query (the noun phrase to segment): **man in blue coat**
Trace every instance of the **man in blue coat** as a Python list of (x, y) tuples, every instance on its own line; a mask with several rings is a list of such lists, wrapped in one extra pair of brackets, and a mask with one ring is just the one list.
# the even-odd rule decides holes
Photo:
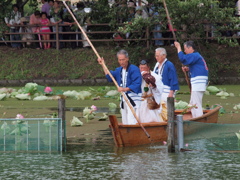
[[(141, 100), (141, 89), (142, 77), (140, 71), (138, 67), (129, 63), (129, 57), (127, 51), (123, 50), (120, 50), (117, 54), (117, 58), (120, 65), (121, 66), (117, 68), (113, 71), (110, 71), (110, 72), (118, 84), (118, 91), (121, 92), (125, 93), (131, 105), (135, 112), (137, 111), (135, 110), (139, 107)], [(120, 104), (123, 124), (136, 124), (137, 122), (130, 108), (121, 95), (121, 100)], [(107, 71), (105, 68), (103, 68), (106, 76), (109, 82), (113, 82)], [(104, 62), (104, 58), (99, 58), (101, 59), (98, 59), (99, 64), (103, 66)]]
[(155, 51), (155, 57), (157, 61), (153, 71), (154, 72), (162, 79), (163, 85), (163, 91), (161, 99), (162, 100), (161, 104), (160, 113), (162, 120), (166, 121), (167, 119), (167, 98), (170, 97), (174, 97), (177, 90), (179, 90), (178, 78), (177, 73), (175, 67), (173, 63), (167, 59), (167, 53), (165, 49), (166, 48), (157, 48)]
[(175, 67), (172, 62), (167, 59), (167, 53), (165, 49), (163, 48), (157, 48), (155, 51), (155, 57), (157, 61), (153, 71), (154, 72), (159, 75), (162, 80), (164, 87), (162, 95), (162, 99), (166, 104), (167, 100), (167, 97), (174, 97), (175, 91), (179, 90), (178, 78)]
[(186, 66), (181, 69), (184, 71), (189, 71), (191, 80), (191, 92), (190, 105), (192, 105), (196, 106), (196, 108), (192, 108), (191, 110), (193, 118), (203, 115), (202, 104), (202, 100), (204, 92), (205, 92), (208, 80), (208, 68), (206, 63), (203, 57), (199, 53), (195, 51), (195, 46), (193, 41), (188, 41), (184, 43), (184, 49), (185, 55), (182, 51), (181, 46), (179, 42), (175, 42), (175, 48), (176, 46), (178, 52), (178, 56), (183, 65), (185, 65)]

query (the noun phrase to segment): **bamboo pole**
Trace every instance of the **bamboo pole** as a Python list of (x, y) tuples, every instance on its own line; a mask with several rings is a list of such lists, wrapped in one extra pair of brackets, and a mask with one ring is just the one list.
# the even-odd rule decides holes
[[(169, 25), (171, 26), (171, 30), (173, 35), (174, 40), (177, 41), (176, 34), (175, 34), (173, 26), (169, 13), (165, 0), (163, 0), (163, 2), (166, 13)], [(187, 83), (190, 90), (191, 92), (191, 84), (188, 76), (186, 72), (187, 71), (183, 71), (185, 76), (185, 79)]]
[[(66, 7), (68, 11), (71, 15), (78, 26), (83, 34), (86, 38), (86, 39), (94, 52), (98, 58), (98, 59), (102, 58), (100, 56), (93, 45), (89, 39), (87, 35), (83, 29), (80, 25), (70, 9), (67, 5), (65, 1), (63, 1), (64, 6)], [(150, 138), (150, 136), (146, 130), (141, 123), (139, 119), (136, 114), (136, 113), (133, 108), (129, 101), (124, 92), (121, 92), (121, 94), (127, 104), (131, 110), (135, 118), (148, 138)], [(119, 88), (119, 86), (116, 81), (115, 79), (110, 72), (104, 62), (102, 64), (104, 71), (105, 69), (107, 73), (111, 78), (117, 88)]]

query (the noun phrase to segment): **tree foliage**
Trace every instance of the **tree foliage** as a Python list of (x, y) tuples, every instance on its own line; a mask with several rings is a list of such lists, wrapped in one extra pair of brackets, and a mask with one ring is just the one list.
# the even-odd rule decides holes
[(24, 16), (24, 12), (30, 11), (28, 10), (24, 10), (24, 7), (31, 7), (31, 9), (36, 9), (38, 4), (37, 1), (33, 0), (13, 0), (15, 1), (9, 0), (1, 0), (0, 3), (0, 35), (1, 38), (2, 34), (2, 33), (8, 30), (8, 28), (5, 23), (4, 18), (5, 17), (12, 11), (12, 6), (13, 4), (17, 4), (19, 8), (19, 10)]
[[(218, 37), (218, 41), (224, 43), (232, 43), (229, 45), (235, 45), (237, 41), (231, 40), (226, 40), (225, 35), (227, 29), (232, 29), (231, 33), (236, 31), (239, 18), (234, 16), (235, 10), (235, 2), (226, 0), (167, 0), (166, 2), (174, 28), (178, 30), (176, 33), (179, 41), (184, 40), (195, 38), (203, 39), (206, 35)], [(91, 15), (91, 20), (93, 24), (105, 23), (109, 23), (111, 27), (105, 26), (100, 26), (92, 27), (92, 30), (108, 31), (109, 30), (116, 30), (119, 28), (118, 23), (119, 14), (127, 14), (122, 12), (124, 10), (117, 5), (113, 5), (110, 9), (110, 7), (107, 0), (101, 0), (92, 2), (86, 6), (93, 8)], [(158, 0), (149, 0), (149, 4), (157, 4), (156, 9), (160, 14), (159, 18), (154, 20), (147, 20), (145, 24), (143, 21), (134, 21), (133, 25), (129, 24), (126, 24), (124, 30), (131, 31), (143, 29), (147, 26), (151, 27), (155, 24), (157, 20), (161, 22), (162, 30), (168, 30), (166, 13), (163, 7), (162, 1)], [(31, 15), (25, 11), (29, 12), (35, 8), (36, 10), (38, 3), (34, 0), (17, 0), (13, 1), (9, 0), (1, 0), (0, 5), (0, 33), (7, 29), (3, 20), (3, 19), (8, 12), (11, 11), (11, 4), (17, 3), (23, 13), (23, 7), (25, 6), (27, 8), (24, 8), (25, 14)]]
[(190, 39), (194, 37), (200, 37), (198, 38), (206, 37), (206, 32), (211, 33), (212, 36), (223, 37), (225, 31), (232, 28), (236, 28), (237, 19), (234, 15), (235, 7), (233, 3), (226, 3), (224, 7), (222, 2), (214, 0), (190, 0), (184, 1), (168, 0), (168, 10), (169, 8), (171, 19), (172, 17), (174, 27), (179, 30), (183, 30), (186, 32), (178, 32), (179, 37)]

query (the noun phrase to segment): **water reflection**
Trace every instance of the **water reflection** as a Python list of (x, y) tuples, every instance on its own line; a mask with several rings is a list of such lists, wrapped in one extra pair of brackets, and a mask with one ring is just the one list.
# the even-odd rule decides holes
[(79, 146), (78, 151), (76, 150), (61, 154), (55, 153), (3, 153), (0, 157), (1, 164), (0, 167), (2, 171), (0, 175), (0, 179), (237, 179), (240, 175), (239, 170), (240, 166), (239, 163), (240, 158), (239, 154), (223, 153), (210, 152), (206, 151), (202, 152), (197, 151), (180, 153), (167, 153), (167, 150), (165, 146), (158, 145), (123, 148), (118, 149), (113, 146), (107, 146), (106, 144), (102, 146), (94, 146), (94, 148), (89, 146)]
[[(240, 157), (238, 153), (222, 153), (210, 151), (191, 151), (179, 153), (168, 153), (166, 147), (161, 144), (162, 143), (135, 147), (115, 148), (112, 137), (109, 130), (103, 132), (98, 136), (93, 136), (89, 135), (84, 138), (75, 139), (72, 143), (67, 146), (68, 152), (58, 153), (2, 153), (0, 157), (0, 169), (2, 170), (0, 174), (0, 179), (67, 179), (71, 180), (76, 179), (85, 179), (89, 180), (94, 179), (126, 179), (132, 180), (161, 179), (165, 180), (180, 179), (212, 179), (216, 180), (229, 179), (239, 179)], [(204, 148), (204, 142), (198, 143)]]

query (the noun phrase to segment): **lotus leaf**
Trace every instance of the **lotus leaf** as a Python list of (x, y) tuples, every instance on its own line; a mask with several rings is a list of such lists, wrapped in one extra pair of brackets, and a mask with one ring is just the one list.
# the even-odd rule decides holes
[(43, 121), (43, 125), (49, 127), (49, 126), (53, 126), (56, 125), (56, 121), (54, 120), (50, 121), (52, 120), (47, 119)]
[(0, 94), (0, 100), (4, 100), (6, 98), (7, 94), (3, 93), (5, 94)]
[(37, 88), (38, 84), (34, 83), (27, 83), (23, 89), (23, 92), (26, 93), (30, 93), (31, 95), (37, 92)]
[(210, 95), (210, 92), (206, 90), (204, 93), (206, 95)]
[(223, 96), (228, 97), (229, 95), (230, 94), (224, 91), (220, 91), (220, 92), (215, 95), (218, 96)]
[[(239, 141), (240, 139), (240, 133), (237, 132), (235, 133)], [(240, 132), (240, 131), (239, 130), (239, 132)]]
[(188, 103), (180, 100), (179, 102), (175, 102), (175, 109), (184, 109), (188, 107)]
[(85, 107), (83, 111), (83, 116), (84, 116), (91, 113), (91, 109), (90, 109), (87, 107)]
[(233, 108), (235, 110), (237, 110), (238, 109), (236, 104)]
[(77, 118), (78, 117), (73, 116), (73, 119), (71, 121), (71, 125), (72, 127), (77, 126), (82, 126), (83, 124), (84, 123)]
[(78, 94), (78, 92), (74, 90), (72, 91), (68, 90), (70, 91), (66, 91), (62, 94), (68, 97), (76, 97)]
[(95, 115), (95, 114), (92, 110), (87, 107), (85, 107), (83, 111), (83, 117), (86, 118), (86, 122), (87, 122), (92, 119), (94, 119)]
[(107, 96), (114, 96), (119, 95), (119, 92), (116, 90), (111, 90), (107, 92), (106, 95)]
[(4, 93), (8, 93), (8, 88), (2, 87), (4, 88), (0, 88), (0, 94)]
[(19, 93), (15, 91), (16, 92), (13, 92), (10, 94), (12, 98), (13, 96), (15, 99), (15, 96), (19, 94)]
[(50, 99), (46, 96), (38, 96), (32, 99), (35, 101), (42, 101)]
[(19, 94), (14, 97), (17, 98), (19, 100), (31, 100), (31, 97), (27, 94)]
[(37, 88), (38, 84), (36, 83), (26, 83), (25, 86), (25, 88), (32, 89)]
[(92, 94), (90, 92), (86, 91), (80, 91), (76, 96), (76, 97), (79, 101), (80, 99), (83, 100), (91, 96)]
[(213, 86), (208, 86), (207, 89), (210, 93), (216, 93), (220, 91), (217, 87)]
[(6, 134), (10, 132), (10, 128), (8, 124), (6, 123), (8, 122), (4, 122), (1, 127), (1, 130), (5, 131)]
[(103, 116), (99, 118), (99, 121), (103, 121), (108, 119), (108, 114), (107, 113), (103, 113)]
[(116, 104), (111, 102), (111, 103), (108, 104), (110, 112), (111, 111), (116, 111), (117, 105)]

